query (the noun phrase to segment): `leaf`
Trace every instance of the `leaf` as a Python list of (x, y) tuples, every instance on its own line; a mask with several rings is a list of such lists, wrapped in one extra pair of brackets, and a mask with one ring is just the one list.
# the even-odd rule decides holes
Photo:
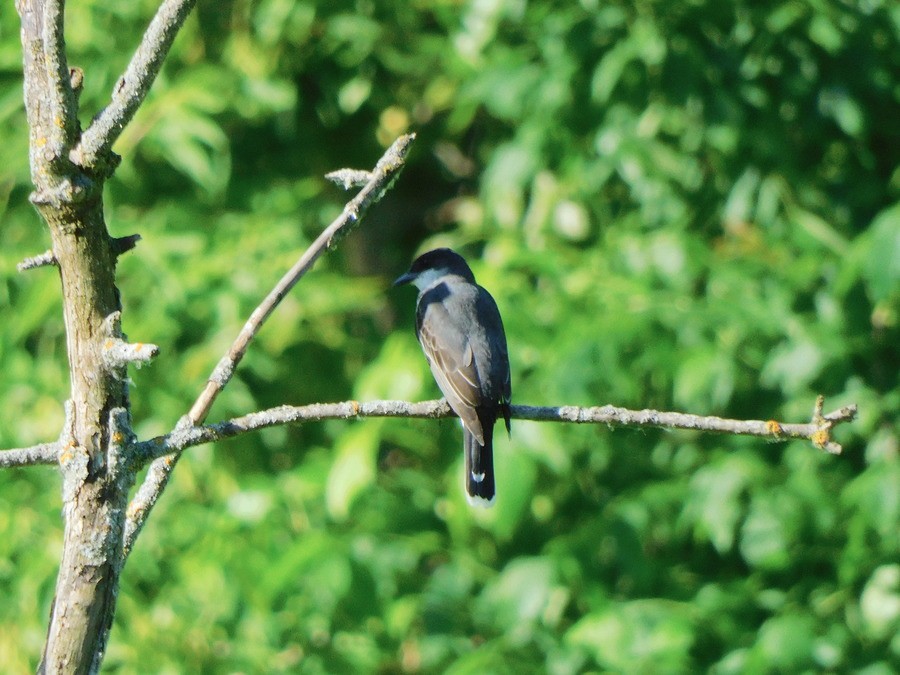
[[(336, 457), (328, 475), (326, 491), (326, 502), (328, 511), (332, 518), (339, 522), (347, 519), (352, 504), (362, 491), (374, 483), (376, 472), (376, 458), (380, 434), (368, 424), (350, 429), (341, 436), (336, 451)], [(377, 420), (368, 420), (375, 423), (376, 428), (381, 422)]]
[(896, 636), (900, 630), (900, 564), (881, 565), (876, 568), (866, 584), (860, 597), (860, 608), (867, 632), (871, 639), (881, 640)]
[(784, 672), (797, 672), (813, 665), (814, 625), (812, 617), (803, 615), (791, 614), (771, 618), (762, 625), (748, 665), (748, 670), (761, 667), (766, 670), (775, 669)]
[(748, 516), (741, 529), (740, 552), (749, 565), (768, 570), (783, 570), (791, 565), (791, 551), (802, 514), (797, 501), (785, 492), (762, 493), (752, 500)]
[(884, 210), (875, 217), (867, 230), (852, 244), (860, 260), (860, 273), (867, 283), (867, 288), (870, 296), (876, 303), (900, 295), (900, 202)]
[(742, 498), (748, 486), (761, 469), (748, 456), (735, 455), (722, 458), (698, 470), (691, 479), (687, 498), (682, 515), (682, 521), (692, 525), (695, 539), (708, 539), (719, 553), (726, 553), (732, 549), (739, 523), (744, 513)]
[[(533, 629), (528, 625), (543, 623), (545, 618), (553, 620), (565, 606), (557, 607), (561, 599), (557, 597), (557, 573), (553, 560), (545, 557), (522, 557), (514, 560), (501, 571), (484, 590), (478, 599), (475, 609), (482, 620), (488, 622), (496, 629), (507, 633), (516, 641), (529, 639)], [(564, 589), (560, 589), (564, 598), (569, 595)]]
[(638, 600), (630, 602), (611, 604), (607, 609), (589, 614), (577, 622), (566, 634), (566, 643), (585, 649), (600, 667), (622, 672), (678, 673), (689, 669), (691, 647), (694, 641), (693, 628), (685, 605), (669, 601), (655, 600)]

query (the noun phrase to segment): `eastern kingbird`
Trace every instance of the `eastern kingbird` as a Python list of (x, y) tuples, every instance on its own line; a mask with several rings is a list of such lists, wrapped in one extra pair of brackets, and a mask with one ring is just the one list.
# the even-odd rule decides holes
[(497, 305), (491, 295), (476, 283), (473, 273), (463, 258), (450, 249), (441, 248), (422, 254), (412, 264), (409, 271), (394, 281), (395, 286), (412, 282), (419, 290), (416, 309), (416, 333), (437, 384), (454, 412), (460, 417), (464, 428), (465, 484), (468, 501), (473, 504), (490, 505), (495, 498), (495, 482), (492, 453), (493, 427), (501, 414), (510, 433), (511, 382), (506, 337)]

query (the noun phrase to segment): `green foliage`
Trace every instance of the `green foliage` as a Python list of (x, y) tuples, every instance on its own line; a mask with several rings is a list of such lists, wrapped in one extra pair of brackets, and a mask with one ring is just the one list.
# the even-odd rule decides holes
[[(268, 0), (199, 4), (141, 112), (116, 145), (124, 161), (105, 193), (112, 234), (142, 233), (143, 241), (119, 263), (124, 329), (135, 340), (158, 343), (163, 353), (152, 365), (131, 373), (135, 428), (143, 438), (170, 430), (261, 296), (341, 207), (344, 196), (320, 176), (340, 166), (368, 167), (396, 135), (411, 128), (419, 134), (410, 166), (367, 222), (296, 287), (262, 332), (213, 412), (215, 420), (280, 403), (437, 396), (412, 332), (413, 296), (387, 287), (418, 250), (444, 244), (461, 248), (502, 309), (511, 347), (514, 402), (668, 408), (742, 418), (806, 421), (818, 392), (834, 407), (856, 401), (861, 417), (838, 433), (844, 456), (824, 456), (806, 443), (771, 445), (751, 439), (515, 422), (511, 441), (497, 436), (498, 502), (492, 511), (470, 510), (461, 494), (461, 436), (455, 422), (372, 420), (283, 428), (189, 451), (126, 566), (106, 672), (704, 672), (893, 672), (900, 657), (900, 462), (897, 437), (900, 297), (900, 94), (900, 13), (890, 2), (615, 2), (327, 3)], [(0, 447), (20, 447), (57, 437), (67, 386), (58, 282), (52, 270), (16, 274), (15, 263), (48, 247), (48, 237), (31, 205), (17, 25), (13, 2), (0, 4), (0, 136), (6, 160), (0, 170)], [(59, 477), (45, 468), (0, 472), (0, 670), (33, 670), (42, 642), (60, 547)], [(82, 124), (102, 106), (157, 4), (156, 2), (68, 3), (69, 61), (85, 69)]]

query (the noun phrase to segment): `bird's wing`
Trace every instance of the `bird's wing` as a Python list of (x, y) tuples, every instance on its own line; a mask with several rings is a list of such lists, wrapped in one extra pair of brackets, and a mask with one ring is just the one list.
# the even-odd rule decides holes
[(427, 358), (436, 381), (451, 407), (461, 419), (465, 427), (483, 444), (484, 440), (483, 428), (476, 411), (482, 400), (480, 380), (472, 348), (465, 333), (454, 322), (442, 302), (425, 302), (420, 308), (417, 324), (419, 341)]
[(476, 363), (482, 371), (489, 373), (487, 390), (482, 389), (483, 395), (493, 403), (499, 403), (499, 414), (503, 416), (507, 430), (510, 431), (510, 419), (511, 381), (508, 351), (504, 328), (500, 314), (494, 299), (485, 289), (478, 287), (476, 306), (479, 323), (484, 327), (489, 349), (482, 357), (480, 364), (476, 354)]
[(495, 301), (491, 295), (482, 287), (478, 287), (476, 307), (479, 322), (484, 328), (489, 346), (487, 361), (482, 366), (490, 371), (490, 391), (484, 393), (494, 402), (509, 403), (511, 396), (511, 384), (508, 349), (503, 323)]

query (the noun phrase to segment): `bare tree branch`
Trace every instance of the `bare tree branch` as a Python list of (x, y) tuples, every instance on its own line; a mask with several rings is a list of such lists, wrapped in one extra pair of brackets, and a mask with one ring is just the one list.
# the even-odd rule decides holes
[(103, 344), (102, 356), (105, 362), (111, 367), (121, 367), (129, 363), (133, 363), (139, 367), (157, 356), (159, 352), (159, 347), (153, 344), (145, 343), (130, 343), (117, 338), (110, 338)]
[[(830, 439), (831, 428), (854, 419), (857, 409), (855, 405), (847, 406), (824, 416), (815, 416), (810, 423), (783, 423), (775, 421), (743, 420), (652, 410), (635, 411), (610, 405), (595, 407), (564, 406), (548, 407), (513, 405), (510, 414), (515, 419), (536, 421), (602, 424), (612, 427), (625, 427), (679, 429), (763, 437), (775, 442), (793, 439), (809, 439), (817, 448), (838, 454), (842, 448)], [(373, 417), (444, 418), (455, 416), (445, 399), (412, 403), (401, 401), (345, 402), (314, 404), (303, 406), (282, 406), (252, 413), (216, 424), (176, 429), (171, 433), (137, 444), (138, 462), (144, 462), (197, 445), (233, 437), (267, 427), (330, 419), (347, 419)]]
[(243, 357), (250, 342), (273, 311), (291, 289), (325, 251), (331, 248), (356, 225), (371, 205), (378, 201), (394, 181), (401, 171), (415, 134), (408, 134), (400, 137), (391, 145), (368, 176), (368, 181), (360, 192), (346, 204), (341, 214), (323, 231), (254, 311), (228, 351), (219, 362), (210, 377), (206, 387), (192, 407), (188, 415), (191, 424), (196, 425), (204, 421), (216, 397), (231, 378), (236, 367)]
[(133, 249), (142, 238), (140, 234), (134, 234), (121, 237), (113, 238), (111, 244), (112, 251), (117, 257)]
[(47, 465), (56, 464), (58, 460), (59, 442), (40, 444), (26, 448), (4, 450), (0, 451), (0, 468), (5, 468), (40, 465)]
[(142, 41), (123, 75), (116, 84), (110, 104), (98, 115), (83, 134), (80, 142), (71, 155), (72, 161), (85, 168), (94, 168), (104, 163), (112, 146), (144, 100), (158, 74), (176, 36), (197, 0), (164, 0), (145, 33)]
[[(124, 555), (129, 554), (149, 512), (155, 504), (181, 452), (190, 447), (233, 437), (267, 427), (330, 419), (348, 419), (370, 417), (446, 418), (455, 416), (445, 399), (425, 402), (377, 401), (362, 403), (356, 401), (279, 407), (253, 413), (212, 425), (198, 426), (182, 424), (172, 432), (137, 444), (135, 460), (139, 465), (152, 460), (146, 479), (129, 506), (125, 530)], [(692, 430), (762, 437), (774, 442), (796, 439), (808, 439), (819, 449), (835, 454), (841, 452), (841, 446), (831, 440), (831, 428), (854, 419), (857, 411), (856, 405), (847, 406), (827, 415), (821, 415), (823, 396), (817, 399), (811, 423), (782, 423), (777, 421), (737, 420), (680, 413), (649, 410), (634, 411), (609, 405), (600, 407), (561, 406), (557, 407), (511, 406), (512, 418), (537, 421), (604, 424), (613, 427), (649, 427)]]
[[(808, 439), (818, 448), (838, 455), (842, 447), (830, 440), (830, 432), (836, 425), (854, 420), (858, 406), (850, 405), (824, 415), (817, 409), (810, 423), (784, 423), (776, 421), (742, 420), (645, 409), (638, 411), (612, 406), (588, 407), (569, 406), (545, 407), (515, 405), (511, 407), (512, 418), (534, 421), (604, 424), (616, 427), (654, 427), (756, 436), (775, 441)], [(438, 418), (454, 417), (454, 413), (444, 399), (424, 402), (378, 401), (363, 403), (352, 401), (294, 406), (282, 406), (253, 413), (212, 425), (188, 427), (136, 444), (134, 458), (138, 465), (201, 444), (229, 438), (266, 427), (332, 419), (347, 419), (373, 417)], [(56, 463), (60, 443), (46, 443), (26, 448), (0, 451), (0, 468)]]
[[(382, 197), (399, 175), (416, 134), (408, 134), (400, 137), (392, 144), (377, 163), (373, 171), (367, 174), (368, 181), (355, 197), (346, 204), (341, 214), (315, 240), (254, 311), (227, 352), (220, 360), (210, 377), (205, 388), (193, 405), (189, 413), (180, 420), (174, 433), (187, 432), (205, 420), (217, 396), (230, 380), (253, 338), (270, 315), (291, 289), (325, 251), (330, 249), (358, 223), (372, 205)], [(155, 460), (148, 470), (146, 477), (129, 505), (125, 531), (125, 555), (127, 556), (146, 519), (165, 487), (179, 457), (179, 449), (170, 454), (164, 452), (152, 455)]]
[(44, 6), (45, 16), (42, 35), (46, 65), (48, 72), (50, 113), (57, 123), (51, 126), (48, 141), (52, 154), (59, 159), (64, 156), (64, 152), (74, 140), (77, 127), (77, 106), (65, 53), (64, 30), (64, 0), (48, 0)]
[(17, 264), (17, 270), (21, 272), (45, 266), (58, 266), (58, 263), (54, 255), (52, 250), (48, 250), (41, 254), (27, 258)]
[(16, 5), (22, 24), (21, 35), (23, 50), (24, 95), (29, 124), (31, 177), (38, 194), (46, 194), (49, 187), (56, 186), (60, 160), (64, 158), (77, 127), (76, 103), (66, 62), (63, 32), (63, 2), (59, 0), (17, 0)]
[(371, 172), (363, 170), (347, 169), (341, 169), (325, 174), (325, 178), (342, 187), (346, 190), (356, 187), (361, 187), (371, 180), (372, 176)]

